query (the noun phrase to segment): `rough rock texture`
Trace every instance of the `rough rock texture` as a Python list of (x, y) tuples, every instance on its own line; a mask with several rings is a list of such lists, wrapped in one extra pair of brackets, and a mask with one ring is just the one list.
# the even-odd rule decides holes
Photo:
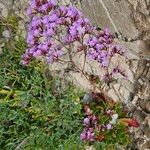
[[(95, 1), (87, 0), (82, 0), (82, 8), (86, 15), (93, 20), (94, 23), (102, 28), (107, 27), (111, 28), (113, 32), (121, 33), (121, 38), (117, 39), (118, 43), (122, 45), (127, 49), (129, 56), (129, 62), (130, 70), (133, 75), (133, 82), (123, 81), (115, 83), (112, 83), (111, 88), (107, 87), (109, 95), (115, 98), (120, 97), (121, 100), (123, 96), (124, 101), (131, 110), (133, 117), (137, 119), (140, 124), (140, 128), (132, 130), (132, 134), (135, 140), (136, 145), (133, 145), (133, 149), (137, 148), (141, 150), (146, 150), (150, 149), (150, 1), (148, 0), (93, 0)], [(129, 39), (134, 39), (129, 42), (125, 42), (122, 37), (125, 37)]]
[[(113, 33), (117, 33), (115, 41), (124, 47), (128, 54), (129, 59), (127, 63), (122, 57), (117, 57), (112, 60), (112, 65), (119, 62), (125, 69), (129, 76), (128, 80), (119, 79), (116, 83), (116, 81), (112, 82), (109, 86), (106, 84), (102, 84), (101, 88), (111, 97), (115, 100), (119, 101), (123, 101), (131, 111), (131, 115), (139, 121), (140, 125), (139, 129), (131, 129), (131, 134), (133, 137), (135, 145), (132, 144), (133, 149), (146, 150), (150, 149), (150, 0), (59, 0), (62, 4), (70, 2), (80, 7), (83, 11), (85, 15), (93, 21), (93, 23), (102, 28), (109, 27)], [(25, 14), (25, 9), (29, 0), (0, 0), (0, 17), (7, 18), (9, 13), (12, 12), (20, 18), (19, 24), (18, 33), (24, 37), (26, 36), (26, 24), (28, 20)], [(95, 88), (87, 80), (84, 75), (78, 72), (71, 68), (70, 64), (65, 63), (63, 64), (54, 64), (49, 68), (64, 77), (72, 81), (78, 86), (86, 90), (92, 90)], [(85, 67), (84, 71), (90, 75), (91, 74), (96, 76), (102, 74), (102, 72), (97, 63), (89, 61), (86, 61)], [(76, 56), (76, 62), (80, 68), (84, 63), (83, 58), (83, 54), (79, 54), (81, 55)], [(0, 55), (1, 53), (1, 48), (5, 45), (0, 41)], [(6, 38), (8, 35), (6, 30), (3, 34)], [(111, 69), (111, 65), (109, 69)]]
[[(143, 150), (150, 149), (150, 110), (150, 66), (150, 61), (146, 60), (139, 60), (141, 61), (133, 60), (138, 62), (136, 63), (138, 64), (136, 70), (134, 71), (136, 82), (134, 85), (134, 91), (133, 95), (131, 99), (131, 107), (132, 116), (136, 119), (137, 119), (140, 124), (140, 127), (137, 129), (132, 129), (132, 135), (134, 135), (134, 141), (136, 141), (136, 143), (134, 146), (141, 150)], [(132, 62), (131, 67), (134, 63), (132, 60), (131, 64)]]
[(99, 26), (103, 27), (103, 28), (107, 26), (108, 27), (114, 32), (121, 32), (123, 35), (128, 36), (133, 38), (138, 36), (138, 31), (134, 25), (134, 23), (131, 17), (130, 16), (132, 10), (129, 8), (129, 4), (124, 0), (117, 1), (111, 0), (93, 0), (95, 1), (87, 0), (82, 0), (82, 7), (85, 12), (85, 14), (89, 15), (89, 14), (93, 16), (93, 21)]

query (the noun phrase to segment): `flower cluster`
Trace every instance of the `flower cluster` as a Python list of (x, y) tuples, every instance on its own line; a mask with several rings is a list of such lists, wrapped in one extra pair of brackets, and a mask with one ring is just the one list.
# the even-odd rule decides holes
[[(84, 127), (83, 131), (80, 136), (81, 140), (85, 141), (89, 141), (91, 142), (96, 140), (100, 141), (104, 139), (104, 136), (100, 135), (103, 137), (99, 138), (101, 136), (98, 134), (95, 133), (99, 133), (99, 132), (112, 129), (113, 127), (111, 122), (115, 120), (115, 122), (117, 118), (113, 117), (117, 114), (113, 114), (112, 117), (112, 121), (109, 122), (111, 123), (103, 124), (99, 124), (99, 120), (100, 118), (98, 116), (94, 115), (89, 106), (87, 104), (84, 108), (84, 111), (86, 116), (83, 121), (83, 125)], [(109, 114), (109, 115), (113, 113), (108, 113), (107, 112), (107, 116)]]
[[(73, 43), (75, 41), (81, 41), (83, 36), (91, 32), (92, 28), (88, 19), (84, 18), (82, 14), (79, 10), (72, 6), (57, 6), (57, 2), (54, 0), (47, 0), (43, 1), (37, 0), (32, 0), (30, 6), (27, 11), (28, 16), (32, 19), (31, 20), (28, 27), (28, 31), (27, 40), (28, 48), (23, 56), (23, 64), (26, 65), (30, 62), (33, 57), (38, 58), (36, 57), (43, 56), (44, 56), (49, 63), (52, 63), (64, 54), (63, 48), (67, 46), (65, 45)], [(65, 31), (65, 35), (63, 34)]]
[(81, 140), (86, 141), (93, 141), (95, 140), (95, 136), (94, 129), (97, 127), (98, 119), (95, 115), (93, 115), (89, 107), (87, 105), (84, 110), (85, 110), (86, 117), (84, 118), (83, 123), (84, 129), (80, 136)]
[(139, 126), (138, 122), (134, 119), (130, 118), (126, 118), (127, 116), (126, 108), (125, 110), (120, 104), (107, 100), (108, 101), (100, 99), (99, 100), (99, 105), (93, 103), (89, 104), (86, 104), (83, 106), (85, 117), (82, 124), (83, 124), (83, 130), (80, 136), (80, 139), (85, 142), (103, 141), (105, 142), (106, 141), (109, 143), (114, 138), (109, 136), (116, 136), (116, 137), (123, 133), (125, 139), (126, 137), (127, 139), (127, 130), (130, 126), (134, 127), (138, 127)]
[[(113, 44), (113, 37), (110, 33), (109, 29), (104, 29), (104, 31), (100, 31), (94, 26), (90, 22), (76, 7), (70, 5), (66, 6), (59, 6), (57, 0), (31, 0), (29, 8), (27, 10), (27, 14), (30, 18), (30, 22), (28, 27), (27, 42), (28, 47), (25, 53), (22, 57), (22, 63), (27, 66), (32, 59), (33, 58), (37, 58), (41, 57), (45, 59), (48, 63), (52, 63), (55, 61), (60, 61), (60, 57), (69, 52), (72, 55), (72, 51), (76, 53), (83, 51), (86, 56), (90, 59), (98, 62), (104, 69), (109, 67), (111, 58), (116, 54), (123, 55), (125, 54), (123, 50), (119, 45)], [(111, 79), (116, 73), (120, 73), (124, 77), (126, 78), (125, 72), (121, 68), (117, 66), (110, 72), (106, 71), (106, 74), (101, 78), (107, 81)]]
[[(86, 42), (88, 54), (88, 58), (92, 60), (94, 60), (98, 62), (102, 68), (108, 68), (110, 64), (110, 62), (113, 56), (115, 56), (115, 54), (118, 54), (122, 56), (126, 57), (126, 55), (123, 49), (118, 45), (114, 44), (113, 36), (111, 34), (109, 29), (107, 28), (105, 28), (104, 31), (98, 31), (94, 32), (94, 34), (89, 36), (89, 37)], [(109, 73), (107, 72), (103, 77), (104, 80), (108, 80), (112, 78), (116, 73), (120, 74), (125, 78), (127, 77), (123, 69), (118, 66), (117, 66)]]
[(86, 44), (89, 46), (88, 53), (89, 58), (95, 60), (100, 63), (102, 67), (108, 67), (109, 65), (110, 60), (116, 53), (122, 55), (124, 55), (124, 51), (123, 50), (120, 46), (116, 45), (113, 44), (113, 37), (110, 33), (109, 29), (105, 28), (107, 29), (103, 29), (105, 30), (101, 32), (96, 32), (95, 35), (94, 35), (87, 40)]
[(41, 13), (46, 14), (57, 5), (57, 1), (55, 0), (41, 0), (43, 1), (39, 0), (31, 0), (30, 2), (30, 6), (27, 10), (27, 15), (31, 16), (35, 15), (35, 14), (40, 12)]

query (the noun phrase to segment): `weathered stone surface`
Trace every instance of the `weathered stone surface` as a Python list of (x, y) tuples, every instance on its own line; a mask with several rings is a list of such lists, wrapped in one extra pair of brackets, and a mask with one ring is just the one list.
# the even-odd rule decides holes
[(150, 31), (150, 8), (149, 10), (150, 6), (150, 1), (148, 0), (128, 0), (128, 1), (132, 8), (132, 16), (135, 24), (140, 33), (142, 39), (146, 41), (150, 41), (150, 33), (149, 35)]
[(0, 17), (7, 18), (8, 16), (8, 10), (6, 6), (5, 4), (4, 6), (4, 4), (0, 2)]
[(128, 2), (124, 0), (117, 1), (111, 0), (93, 0), (95, 1), (87, 0), (82, 0), (82, 6), (83, 10), (88, 17), (93, 18), (93, 20), (98, 26), (102, 26), (103, 28), (108, 27), (114, 32), (121, 32), (123, 35), (128, 36), (134, 38), (138, 36), (138, 31), (134, 25), (134, 23), (130, 15), (132, 10), (131, 10)]
[(138, 40), (137, 42), (125, 42), (121, 40), (118, 40), (118, 42), (128, 49), (130, 58), (138, 58), (140, 53), (142, 57), (145, 56), (145, 52), (143, 52), (143, 46), (146, 44), (141, 44), (142, 42), (141, 40), (147, 41), (147, 53), (150, 53), (150, 47), (148, 43), (150, 43), (150, 9), (149, 11), (150, 5), (150, 1), (140, 0), (96, 0), (92, 1), (88, 0), (82, 0), (82, 8), (86, 16), (90, 18), (95, 24), (103, 28), (108, 27), (114, 32), (120, 33), (125, 37)]
[(150, 99), (148, 100), (144, 99), (146, 100), (141, 101), (140, 104), (140, 105), (145, 112), (150, 113)]
[(139, 56), (146, 59), (150, 59), (150, 42), (146, 41), (148, 42), (142, 40), (138, 40), (140, 41), (137, 41), (137, 43), (139, 51)]
[[(114, 64), (119, 62), (126, 71), (128, 75), (128, 80), (120, 79), (111, 83), (110, 85), (103, 83), (100, 88), (116, 101), (121, 101), (127, 105), (132, 112), (133, 117), (139, 121), (140, 125), (139, 129), (132, 129), (132, 134), (135, 141), (136, 146), (132, 148), (136, 147), (140, 150), (150, 149), (150, 115), (149, 117), (150, 109), (150, 79), (150, 14), (150, 0), (83, 0), (80, 6), (79, 2), (80, 0), (60, 0), (61, 4), (69, 3), (73, 3), (77, 2), (82, 9), (85, 15), (90, 19), (97, 25), (103, 28), (108, 27), (114, 32), (120, 32), (123, 36), (131, 40), (125, 41), (120, 37), (116, 37), (115, 42), (122, 46), (127, 53), (129, 59), (127, 62), (124, 58), (115, 57), (112, 61), (112, 65), (109, 69), (110, 71)], [(71, 70), (70, 63), (64, 63), (60, 64), (54, 64), (50, 67), (53, 73), (60, 74), (61, 77), (66, 78), (82, 89), (86, 91), (94, 90), (99, 92), (99, 89), (90, 84), (90, 82), (85, 78), (83, 74), (75, 71), (73, 67)], [(9, 10), (13, 9), (13, 14), (14, 14), (20, 17), (18, 32), (18, 34), (24, 37), (26, 36), (26, 24), (29, 18), (25, 15), (25, 11), (29, 0), (0, 0), (0, 9), (3, 8), (1, 14), (6, 18), (7, 18)], [(90, 75), (101, 76), (103, 73), (103, 71), (96, 62), (86, 60), (84, 71), (85, 72)], [(84, 65), (84, 58), (83, 54), (79, 54), (74, 60), (82, 70)], [(0, 48), (0, 54), (2, 50), (3, 44)], [(69, 60), (66, 57), (65, 60)]]
[(26, 9), (29, 3), (29, 0), (14, 0), (14, 3), (12, 7), (14, 11), (15, 15), (17, 15), (17, 16), (21, 18), (19, 19), (23, 19), (21, 20), (25, 22), (23, 23), (28, 22), (29, 19), (26, 14)]
[[(150, 76), (149, 64), (150, 62), (147, 60), (140, 60), (139, 62), (138, 60), (137, 68), (135, 72), (134, 71), (136, 80), (137, 79), (134, 85), (135, 86), (134, 90), (134, 94), (133, 101), (131, 102), (134, 106), (135, 112), (132, 111), (133, 115), (133, 117), (137, 119), (140, 123), (140, 128), (137, 130), (134, 129), (132, 133), (133, 134), (135, 134), (134, 138), (138, 147), (139, 150), (148, 149), (150, 149), (149, 141), (150, 137), (150, 117), (149, 113), (150, 103), (150, 90), (149, 85), (150, 87), (150, 80), (149, 82)], [(138, 134), (141, 133), (140, 135)]]
[(13, 4), (13, 0), (0, 0), (0, 3), (2, 3), (8, 7), (9, 7), (10, 10), (10, 6), (14, 5)]
[(7, 18), (10, 11), (11, 11), (13, 3), (13, 0), (0, 0), (0, 17), (5, 18)]
[(88, 0), (83, 0), (82, 3), (82, 7), (83, 11), (87, 17), (91, 19), (93, 22), (94, 23), (99, 26), (104, 28), (105, 27), (109, 27), (111, 30), (116, 32), (115, 28), (112, 24), (110, 19), (108, 19), (110, 18), (105, 16), (107, 16), (107, 12), (100, 2), (97, 0), (92, 1)]

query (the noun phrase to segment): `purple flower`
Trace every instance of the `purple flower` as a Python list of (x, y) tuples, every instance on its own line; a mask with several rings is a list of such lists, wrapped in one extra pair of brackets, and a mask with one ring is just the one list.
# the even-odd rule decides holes
[(42, 53), (41, 50), (38, 49), (38, 50), (33, 53), (33, 55), (35, 58), (41, 56)]
[(58, 0), (51, 0), (48, 2), (49, 6), (53, 7), (52, 8), (56, 6), (58, 2), (56, 1)]
[(78, 26), (77, 29), (79, 35), (84, 35), (86, 30), (85, 27)]
[(101, 51), (100, 56), (102, 58), (106, 58), (108, 54), (107, 55), (107, 51)]
[(118, 66), (116, 66), (112, 71), (112, 75), (115, 76), (116, 74), (120, 74), (126, 79), (127, 78), (127, 74), (126, 76), (125, 71)]
[(57, 48), (54, 49), (50, 48), (48, 54), (47, 55), (47, 59), (48, 63), (53, 63), (55, 61), (64, 54), (62, 50), (61, 52), (61, 49)]
[(26, 15), (31, 17), (32, 15), (32, 9), (29, 7), (26, 11)]
[(43, 23), (45, 24), (49, 23), (49, 15), (47, 15), (43, 17)]
[(92, 48), (90, 48), (88, 54), (88, 58), (92, 60), (96, 60), (98, 57), (98, 53)]
[(111, 124), (107, 124), (106, 127), (108, 130), (112, 129), (112, 125)]
[(102, 44), (96, 44), (95, 48), (96, 46), (96, 51), (101, 51), (104, 47), (104, 45)]
[(39, 17), (36, 17), (32, 19), (31, 23), (31, 27), (34, 29), (41, 25), (42, 21), (43, 20)]
[(87, 45), (91, 47), (95, 46), (98, 42), (98, 39), (95, 37), (91, 38), (89, 38), (88, 42), (87, 40)]
[(49, 5), (47, 2), (46, 4), (42, 5), (39, 9), (39, 11), (43, 12), (43, 13), (48, 11)]
[(52, 36), (56, 33), (55, 32), (53, 28), (49, 28), (48, 30), (47, 28), (46, 35), (48, 36)]
[(111, 57), (115, 55), (115, 54), (119, 54), (123, 56), (125, 55), (125, 54), (124, 50), (118, 45), (113, 45), (112, 44), (111, 49), (109, 53)]
[(42, 50), (41, 51), (41, 55), (46, 55), (48, 52), (50, 47), (47, 43), (43, 43), (38, 45), (38, 49)]
[(94, 141), (95, 139), (95, 134), (93, 128), (84, 128), (84, 129), (80, 136), (80, 139), (84, 141)]
[(92, 141), (94, 141), (95, 135), (93, 128), (89, 128), (87, 131), (87, 138), (86, 136), (87, 140)]
[(64, 44), (69, 44), (73, 42), (74, 41), (71, 35), (66, 35), (63, 39)]
[(112, 78), (112, 74), (109, 74), (107, 73), (101, 77), (101, 80), (107, 82), (109, 82)]
[(90, 119), (89, 118), (85, 118), (83, 122), (84, 127), (85, 126), (89, 126), (90, 124)]
[(68, 10), (66, 16), (72, 19), (75, 19), (76, 17), (76, 21), (78, 19), (80, 14), (78, 10), (74, 7), (72, 6), (70, 6), (66, 9)]
[(67, 12), (67, 8), (65, 6), (61, 6), (58, 8), (59, 16), (65, 16)]
[(40, 34), (40, 30), (39, 29), (35, 29), (34, 32), (34, 36), (38, 36)]
[(105, 59), (102, 59), (101, 64), (102, 67), (108, 67), (109, 65), (109, 60), (107, 58), (103, 58)]
[[(125, 56), (125, 53), (122, 48), (117, 45), (113, 44), (113, 38), (108, 28), (105, 28), (104, 31), (98, 31), (95, 26), (91, 25), (89, 19), (85, 18), (81, 12), (75, 7), (70, 5), (66, 6), (58, 6), (56, 0), (31, 0), (29, 8), (27, 9), (27, 13), (30, 18), (30, 22), (28, 28), (28, 32), (27, 39), (28, 49), (25, 53), (25, 55), (23, 58), (24, 64), (28, 64), (32, 59), (34, 57), (42, 56), (46, 56), (48, 62), (51, 63), (55, 61), (59, 61), (61, 56), (65, 53), (63, 51), (68, 47), (72, 47), (73, 52), (79, 52), (78, 49), (86, 51), (88, 58), (97, 62), (104, 68), (109, 67), (109, 62), (111, 58), (116, 54), (120, 55)], [(121, 70), (123, 69), (114, 68), (111, 73), (104, 75), (105, 79), (109, 79), (115, 75), (119, 73), (126, 78), (125, 72)], [(74, 45), (77, 43), (81, 44), (77, 46)], [(94, 121), (95, 120), (89, 120)]]
[(32, 33), (28, 35), (27, 38), (27, 43), (30, 45), (34, 45), (35, 43), (35, 38)]
[(98, 120), (98, 118), (94, 115), (93, 114), (91, 119), (93, 124), (96, 125)]
[(112, 109), (111, 111), (110, 109), (106, 111), (106, 114), (111, 115), (114, 113)]
[(53, 13), (55, 14), (51, 14), (49, 17), (49, 21), (52, 22), (57, 21), (58, 17), (57, 14)]
[(69, 30), (69, 34), (73, 37), (75, 37), (77, 35), (77, 31), (75, 27), (73, 26), (71, 26)]
[(108, 36), (110, 35), (110, 29), (106, 28), (104, 30), (104, 34)]
[(86, 140), (86, 129), (84, 129), (80, 136), (80, 139), (84, 141)]
[(63, 17), (58, 19), (55, 21), (58, 25), (65, 25), (67, 21), (65, 17)]
[(37, 9), (37, 4), (36, 0), (31, 0), (30, 3), (31, 8), (36, 9)]

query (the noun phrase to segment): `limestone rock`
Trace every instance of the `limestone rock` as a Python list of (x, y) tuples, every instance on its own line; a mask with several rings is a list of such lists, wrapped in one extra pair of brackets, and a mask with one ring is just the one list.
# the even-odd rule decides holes
[(146, 116), (145, 115), (145, 114), (138, 110), (137, 110), (133, 112), (133, 118), (137, 120), (140, 125), (144, 122)]
[(120, 101), (120, 100), (119, 96), (115, 93), (113, 89), (110, 89), (108, 92), (108, 96), (112, 98), (113, 98), (114, 101)]
[(140, 101), (140, 105), (145, 112), (150, 113), (150, 98), (149, 100), (145, 100), (141, 101), (143, 100)]
[[(113, 82), (108, 85), (106, 83), (102, 83), (100, 89), (92, 85), (83, 74), (76, 71), (71, 67), (69, 63), (65, 63), (59, 64), (54, 63), (50, 68), (52, 73), (59, 74), (61, 77), (66, 78), (85, 91), (89, 91), (93, 90), (98, 92), (101, 89), (115, 101), (121, 101), (126, 104), (130, 110), (131, 106), (135, 109), (132, 113), (133, 117), (138, 120), (140, 124), (140, 128), (131, 131), (135, 141), (134, 149), (137, 146), (139, 150), (143, 150), (150, 149), (150, 145), (148, 140), (150, 133), (150, 119), (149, 115), (150, 111), (150, 80), (149, 82), (150, 76), (150, 43), (150, 14), (150, 0), (81, 0), (63, 0), (59, 2), (75, 3), (81, 1), (82, 10), (85, 15), (97, 25), (103, 28), (108, 27), (113, 32), (121, 33), (125, 38), (133, 39), (128, 42), (123, 40), (122, 38), (118, 37), (115, 40), (116, 43), (122, 46), (127, 53), (129, 59), (128, 61), (123, 58), (115, 56), (112, 60), (112, 66), (108, 67), (110, 72), (114, 65), (118, 63), (122, 65), (123, 68), (125, 68), (129, 78), (126, 80), (120, 78), (119, 80)], [(25, 13), (26, 8), (28, 5), (29, 0), (0, 0), (0, 5), (1, 15), (6, 18), (8, 17), (9, 9), (13, 9), (13, 13), (21, 19), (19, 21), (18, 34), (24, 37), (26, 36), (26, 24), (29, 20)], [(84, 72), (89, 75), (99, 76), (103, 74), (103, 70), (99, 66), (99, 64), (93, 61), (87, 60), (84, 67), (84, 55), (80, 53), (76, 57), (74, 61), (77, 63), (78, 67), (84, 68)], [(8, 38), (11, 36), (7, 30), (2, 33), (4, 37)], [(66, 56), (64, 60), (69, 60)], [(0, 54), (2, 49), (0, 45)], [(90, 147), (86, 149), (90, 149)]]
[(26, 14), (26, 9), (29, 3), (29, 0), (14, 0), (14, 2), (13, 9), (15, 14), (20, 17), (23, 21), (28, 22), (29, 20), (28, 16)]
[(93, 19), (93, 23), (94, 21), (97, 25), (102, 27), (103, 28), (108, 27), (114, 32), (121, 32), (123, 35), (135, 38), (136, 37), (138, 36), (138, 31), (135, 26), (131, 16), (130, 17), (132, 10), (128, 2), (124, 0), (117, 1), (111, 0), (93, 0), (95, 1), (87, 0), (82, 0), (82, 8), (85, 13), (89, 18)]
[(0, 0), (0, 17), (7, 18), (8, 16), (8, 9)]
[(140, 57), (145, 58), (146, 58), (150, 59), (150, 43), (149, 43), (145, 41), (139, 40), (137, 44), (138, 44), (138, 49), (141, 51), (139, 53)]
[(146, 142), (146, 143), (142, 145), (142, 150), (149, 150), (150, 148), (150, 140)]
[(149, 35), (150, 31), (150, 14), (149, 16), (150, 12), (150, 1), (148, 0), (128, 0), (129, 4), (130, 6), (131, 4), (132, 12), (132, 16), (137, 29), (139, 30), (141, 36), (142, 36), (141, 38), (146, 41), (150, 41), (150, 36), (147, 35), (147, 32)]

